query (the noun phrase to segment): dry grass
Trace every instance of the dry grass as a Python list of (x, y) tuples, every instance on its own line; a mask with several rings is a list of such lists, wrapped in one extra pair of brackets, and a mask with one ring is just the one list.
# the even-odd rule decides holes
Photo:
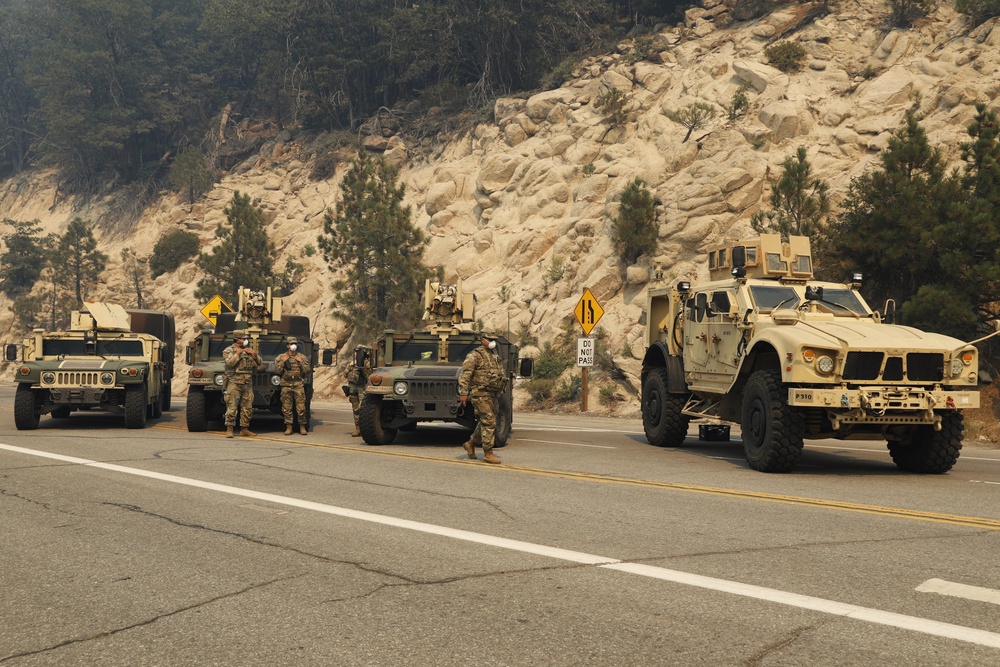
[(965, 441), (977, 447), (992, 448), (1000, 449), (1000, 386), (993, 384), (980, 391), (981, 407), (977, 409), (964, 411), (965, 419)]

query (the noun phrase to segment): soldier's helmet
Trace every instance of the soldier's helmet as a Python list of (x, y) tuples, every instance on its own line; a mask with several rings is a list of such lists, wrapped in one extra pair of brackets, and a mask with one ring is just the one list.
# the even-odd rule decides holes
[(479, 332), (479, 337), (482, 339), (494, 340), (499, 337), (498, 333), (492, 330), (483, 330)]
[(234, 338), (244, 338), (246, 335), (246, 331), (244, 330), (234, 330), (233, 333)]
[(297, 338), (295, 337), (289, 337), (286, 341), (286, 343), (290, 345), (293, 344), (297, 344), (298, 342)]

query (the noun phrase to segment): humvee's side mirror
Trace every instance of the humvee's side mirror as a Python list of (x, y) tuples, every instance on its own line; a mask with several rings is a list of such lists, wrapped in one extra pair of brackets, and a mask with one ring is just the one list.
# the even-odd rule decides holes
[(327, 366), (333, 365), (336, 350), (331, 348), (326, 348), (322, 350), (322, 365)]
[(185, 350), (185, 363), (189, 365), (193, 365), (195, 360), (195, 349), (194, 345), (188, 345)]
[(521, 377), (531, 377), (533, 372), (533, 368), (534, 358), (524, 358), (519, 361), (518, 375)]
[(8, 361), (16, 361), (18, 356), (17, 351), (17, 344), (7, 344), (5, 347), (5, 359)]
[(882, 316), (883, 322), (890, 324), (895, 324), (896, 305), (894, 299), (888, 299), (885, 303)]

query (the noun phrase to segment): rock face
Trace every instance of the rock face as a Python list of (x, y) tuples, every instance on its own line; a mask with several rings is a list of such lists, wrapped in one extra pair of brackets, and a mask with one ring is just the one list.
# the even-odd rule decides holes
[[(586, 287), (591, 289), (607, 313), (599, 326), (610, 335), (609, 349), (621, 351), (621, 368), (637, 387), (645, 288), (660, 281), (706, 277), (703, 250), (709, 244), (750, 235), (749, 217), (768, 201), (770, 181), (780, 175), (781, 163), (803, 145), (816, 175), (828, 182), (835, 206), (852, 178), (870, 168), (909, 108), (920, 110), (929, 137), (953, 163), (977, 101), (992, 103), (999, 90), (1000, 30), (995, 19), (974, 29), (950, 8), (940, 7), (912, 30), (884, 33), (877, 28), (886, 9), (882, 0), (861, 0), (793, 30), (801, 17), (792, 5), (761, 19), (736, 22), (727, 2), (709, 1), (689, 14), (687, 27), (665, 29), (652, 40), (656, 54), (638, 62), (625, 51), (584, 61), (564, 86), (523, 99), (497, 99), (493, 121), (434, 149), (433, 160), (407, 146), (405, 136), (393, 136), (369, 147), (400, 166), (415, 224), (428, 234), (427, 264), (443, 266), (449, 282), (459, 277), (479, 296), (477, 315), (489, 328), (518, 331), (523, 325), (542, 342), (556, 337)], [(97, 231), (110, 260), (105, 284), (94, 297), (135, 303), (118, 258), (125, 245), (147, 254), (162, 233), (180, 227), (200, 234), (204, 249), (214, 244), (214, 231), (234, 190), (256, 196), (272, 221), (269, 232), (278, 249), (277, 268), (290, 259), (306, 266), (304, 283), (285, 302), (285, 311), (311, 315), (318, 338), (331, 344), (347, 341), (350, 327), (329, 315), (329, 285), (335, 275), (316, 251), (324, 211), (336, 205), (344, 164), (330, 180), (311, 182), (306, 134), (292, 134), (271, 142), (224, 177), (202, 201), (191, 207), (166, 194), (127, 238)], [(620, 264), (610, 240), (611, 220), (617, 215), (621, 191), (634, 178), (642, 178), (659, 202), (659, 241), (633, 267)], [(61, 232), (74, 215), (96, 220), (100, 206), (60, 200), (51, 179), (43, 173), (3, 185), (0, 200), (7, 218), (40, 220), (46, 231)], [(186, 340), (202, 320), (193, 293), (198, 272), (189, 264), (152, 281), (147, 296), (153, 304), (174, 310), (180, 336)], [(801, 73), (784, 74), (768, 64), (763, 52), (775, 36), (801, 43), (808, 55)], [(717, 113), (685, 143), (686, 129), (664, 114), (696, 102), (713, 105)], [(613, 87), (628, 98), (629, 122), (612, 126), (595, 106), (596, 99)], [(734, 121), (722, 110), (743, 85), (750, 109)], [(0, 296), (0, 333), (15, 338), (11, 302)], [(331, 395), (335, 382), (320, 383), (319, 395)], [(182, 379), (187, 368), (177, 360)]]

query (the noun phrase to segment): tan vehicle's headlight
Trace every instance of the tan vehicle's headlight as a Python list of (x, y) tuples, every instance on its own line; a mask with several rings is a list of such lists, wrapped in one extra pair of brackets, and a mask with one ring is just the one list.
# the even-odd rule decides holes
[(101, 374), (100, 379), (102, 384), (112, 384), (114, 381), (114, 374), (110, 372), (105, 372)]
[(400, 381), (396, 381), (393, 386), (393, 390), (395, 394), (401, 396), (407, 394), (407, 386), (406, 382)]
[(41, 376), (42, 382), (46, 384), (50, 384), (54, 383), (55, 378), (54, 373), (50, 372), (44, 372)]
[(270, 379), (270, 383), (274, 386), (276, 386), (280, 385), (281, 378), (277, 375), (272, 375)]
[(956, 376), (960, 375), (964, 369), (964, 365), (961, 359), (953, 359), (951, 366), (951, 375)]
[(829, 374), (833, 372), (834, 368), (834, 361), (831, 357), (824, 355), (817, 357), (816, 366), (819, 371), (824, 374)]
[(221, 386), (224, 384), (225, 380), (225, 376), (221, 374), (219, 374), (214, 377), (213, 381), (215, 385)]

